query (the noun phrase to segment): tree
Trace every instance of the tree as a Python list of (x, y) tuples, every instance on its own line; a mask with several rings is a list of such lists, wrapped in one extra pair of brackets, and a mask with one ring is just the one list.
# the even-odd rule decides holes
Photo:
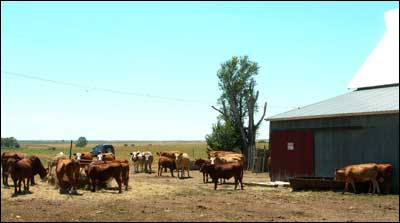
[(231, 124), (224, 121), (223, 120), (223, 119), (219, 117), (217, 123), (212, 125), (212, 133), (208, 135), (205, 136), (208, 147), (212, 149), (213, 150), (236, 151), (240, 151), (240, 139), (235, 132), (234, 128)]
[(79, 137), (79, 138), (75, 146), (78, 147), (85, 147), (86, 146), (88, 142), (85, 137)]
[[(233, 126), (237, 135), (240, 140), (240, 148), (246, 159), (245, 166), (249, 170), (253, 165), (256, 148), (256, 132), (265, 116), (267, 103), (265, 101), (263, 115), (257, 123), (254, 123), (254, 113), (258, 111), (257, 100), (260, 92), (254, 90), (256, 83), (253, 77), (258, 74), (259, 67), (256, 62), (253, 62), (248, 59), (248, 56), (238, 57), (234, 56), (229, 60), (222, 64), (217, 74), (219, 81), (218, 85), (222, 93), (218, 101), (220, 108), (212, 107), (221, 114), (225, 122)], [(247, 120), (247, 126), (244, 125)]]
[(20, 148), (20, 146), (17, 140), (13, 137), (8, 137), (10, 138), (1, 138), (1, 147), (4, 148)]

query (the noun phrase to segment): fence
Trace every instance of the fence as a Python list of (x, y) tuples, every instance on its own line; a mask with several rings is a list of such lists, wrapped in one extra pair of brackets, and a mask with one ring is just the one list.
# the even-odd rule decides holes
[(267, 150), (264, 146), (264, 149), (256, 149), (256, 153), (254, 163), (252, 170), (252, 172), (259, 173), (263, 172), (267, 172), (267, 157), (269, 154), (269, 150)]

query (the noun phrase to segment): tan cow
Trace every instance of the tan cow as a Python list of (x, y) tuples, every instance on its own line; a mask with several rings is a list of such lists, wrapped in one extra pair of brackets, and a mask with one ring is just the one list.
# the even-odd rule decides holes
[(70, 188), (69, 193), (76, 193), (76, 191), (79, 175), (80, 170), (80, 166), (79, 161), (78, 161), (74, 159), (60, 159), (57, 164), (56, 171), (56, 172), (58, 183), (60, 187), (60, 192), (62, 192), (68, 188), (69, 186)]
[(183, 178), (184, 174), (185, 169), (186, 170), (188, 174), (188, 177), (190, 177), (189, 168), (190, 159), (187, 153), (175, 153), (175, 163), (177, 171), (178, 177), (179, 179), (179, 173), (181, 170), (180, 178)]
[[(340, 169), (337, 171), (339, 175), (343, 173), (344, 170), (344, 177), (345, 187), (343, 193), (344, 193), (349, 190), (348, 189), (348, 185), (351, 184), (355, 193), (357, 193), (355, 185), (356, 182), (366, 182), (371, 181), (373, 185), (373, 189), (372, 192), (373, 194), (376, 190), (379, 195), (380, 191), (379, 186), (377, 181), (378, 171), (378, 165), (374, 163), (366, 163), (368, 164), (364, 164), (350, 165), (345, 167), (340, 170)], [(339, 177), (335, 177), (335, 179), (341, 178)]]

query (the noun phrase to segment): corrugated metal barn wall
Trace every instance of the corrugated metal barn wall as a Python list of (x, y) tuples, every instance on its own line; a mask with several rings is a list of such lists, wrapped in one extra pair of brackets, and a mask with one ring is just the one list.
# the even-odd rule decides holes
[(270, 126), (270, 132), (278, 131), (297, 130), (307, 130), (312, 129), (314, 133), (314, 170), (315, 176), (334, 176), (334, 169), (342, 167), (351, 164), (374, 162), (379, 163), (390, 163), (394, 166), (393, 173), (394, 192), (399, 192), (399, 114), (374, 115), (333, 118), (303, 120), (283, 121), (271, 121)]

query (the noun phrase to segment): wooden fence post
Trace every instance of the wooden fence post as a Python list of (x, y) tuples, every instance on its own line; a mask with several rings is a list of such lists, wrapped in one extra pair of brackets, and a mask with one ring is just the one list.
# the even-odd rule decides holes
[(71, 159), (72, 149), (72, 140), (71, 140), (69, 154), (69, 159)]

